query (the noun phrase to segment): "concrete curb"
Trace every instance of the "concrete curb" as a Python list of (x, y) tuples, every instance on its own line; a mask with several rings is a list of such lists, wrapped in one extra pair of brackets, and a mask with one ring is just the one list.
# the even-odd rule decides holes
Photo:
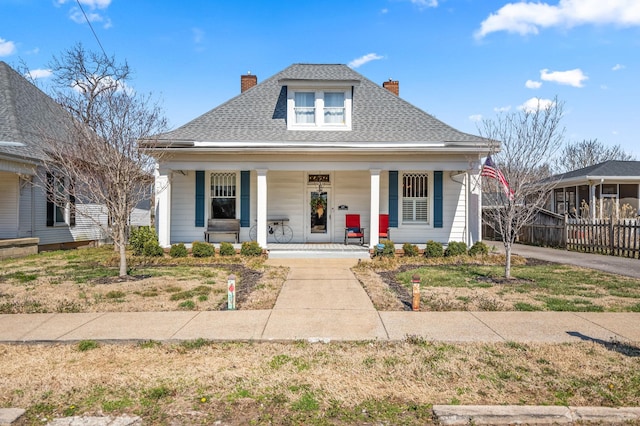
[(16, 421), (25, 413), (25, 409), (13, 408), (0, 408), (0, 426), (8, 426)]
[(487, 405), (475, 406), (433, 405), (434, 419), (441, 425), (505, 425), (520, 424), (535, 425), (587, 423), (612, 424), (629, 423), (635, 424), (640, 421), (640, 407), (611, 408), (607, 407), (573, 407), (551, 406), (493, 406)]

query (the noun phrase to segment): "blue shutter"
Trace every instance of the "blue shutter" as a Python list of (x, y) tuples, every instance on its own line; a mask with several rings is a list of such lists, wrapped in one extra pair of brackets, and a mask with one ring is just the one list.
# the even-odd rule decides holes
[(434, 228), (443, 228), (443, 171), (434, 171)]
[(204, 205), (205, 191), (205, 175), (204, 171), (196, 171), (195, 174), (195, 227), (204, 227), (205, 203)]
[(54, 199), (54, 192), (53, 194), (54, 186), (54, 176), (50, 173), (46, 173), (46, 226), (49, 227), (54, 226), (54, 212), (55, 206), (53, 201)]
[(240, 227), (250, 227), (250, 171), (241, 171), (240, 188)]
[(389, 227), (398, 227), (398, 171), (389, 171)]

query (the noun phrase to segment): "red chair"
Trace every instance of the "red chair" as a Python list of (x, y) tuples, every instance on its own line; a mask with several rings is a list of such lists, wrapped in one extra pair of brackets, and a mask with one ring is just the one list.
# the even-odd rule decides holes
[(346, 214), (345, 219), (346, 226), (345, 227), (345, 245), (347, 245), (350, 238), (356, 238), (360, 240), (360, 244), (364, 246), (364, 232), (365, 228), (360, 227), (360, 214)]
[(389, 218), (389, 214), (380, 214), (379, 217), (379, 238), (381, 239), (385, 239), (390, 240)]

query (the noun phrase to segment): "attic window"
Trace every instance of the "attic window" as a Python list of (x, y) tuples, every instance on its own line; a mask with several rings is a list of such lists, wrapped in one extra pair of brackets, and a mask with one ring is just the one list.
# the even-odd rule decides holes
[(289, 118), (287, 124), (289, 130), (351, 130), (351, 88), (347, 89), (329, 88), (321, 90), (313, 90), (304, 88), (288, 90), (287, 114)]

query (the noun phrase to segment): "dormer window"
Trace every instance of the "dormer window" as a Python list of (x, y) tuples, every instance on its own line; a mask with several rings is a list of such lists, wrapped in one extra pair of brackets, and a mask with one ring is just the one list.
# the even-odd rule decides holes
[(342, 84), (335, 82), (308, 82), (304, 84), (297, 81), (295, 83), (287, 82), (287, 126), (288, 130), (316, 130), (323, 131), (338, 130), (342, 131), (351, 130), (351, 118), (353, 81)]

